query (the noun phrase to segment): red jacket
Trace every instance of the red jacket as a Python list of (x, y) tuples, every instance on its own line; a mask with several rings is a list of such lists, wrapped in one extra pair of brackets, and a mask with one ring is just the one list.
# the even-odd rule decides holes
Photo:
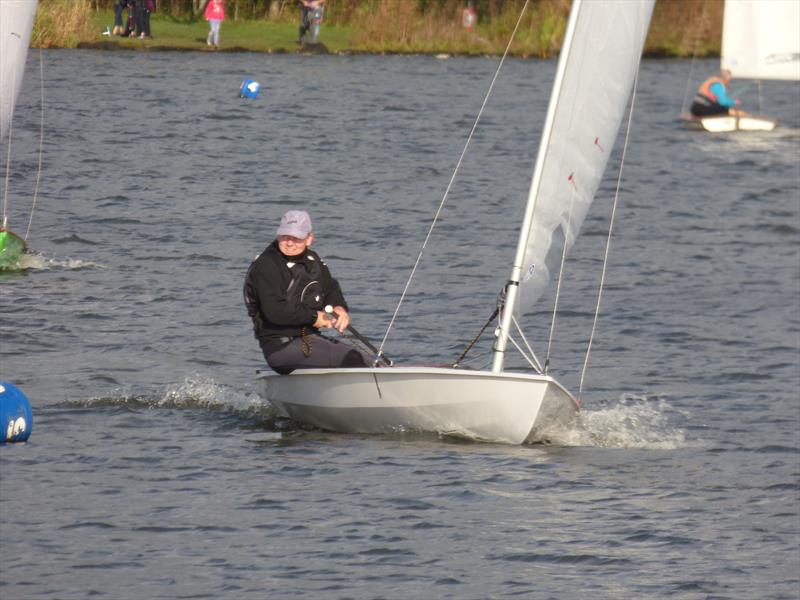
[(209, 0), (206, 6), (204, 16), (206, 20), (215, 20), (224, 21), (224, 4), (223, 0)]

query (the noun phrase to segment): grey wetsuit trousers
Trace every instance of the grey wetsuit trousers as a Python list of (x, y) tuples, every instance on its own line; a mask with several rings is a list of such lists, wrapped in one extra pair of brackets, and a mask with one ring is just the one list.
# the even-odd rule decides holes
[(341, 341), (328, 338), (318, 334), (313, 334), (300, 337), (296, 337), (281, 345), (277, 345), (273, 342), (261, 343), (262, 351), (269, 366), (275, 371), (281, 374), (287, 374), (297, 369), (310, 368), (329, 368), (362, 367), (372, 366), (373, 357)]

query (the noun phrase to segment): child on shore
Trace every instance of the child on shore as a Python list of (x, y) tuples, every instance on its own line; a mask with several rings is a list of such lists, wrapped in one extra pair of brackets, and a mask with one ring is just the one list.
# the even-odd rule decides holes
[(207, 45), (211, 47), (212, 43), (216, 50), (219, 46), (219, 35), (221, 24), (224, 19), (224, 0), (209, 0), (206, 6), (204, 15), (206, 20), (210, 22), (210, 30), (207, 37)]

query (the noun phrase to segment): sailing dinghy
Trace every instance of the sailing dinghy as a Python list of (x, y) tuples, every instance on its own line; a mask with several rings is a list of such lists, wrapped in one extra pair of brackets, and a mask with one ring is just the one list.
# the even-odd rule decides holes
[(355, 433), (431, 432), (490, 442), (518, 444), (540, 439), (542, 431), (571, 423), (580, 408), (577, 399), (543, 368), (527, 374), (503, 371), (506, 348), (517, 344), (510, 335), (519, 318), (535, 304), (577, 236), (599, 184), (631, 93), (655, 0), (574, 0), (560, 57), (516, 251), (495, 337), (491, 372), (432, 367), (388, 367), (297, 370), (288, 375), (260, 374), (268, 401), (292, 419), (327, 430)]
[[(0, 146), (6, 156), (6, 162), (10, 162), (10, 133), (14, 109), (21, 86), (34, 18), (37, 8), (37, 0), (0, 0)], [(27, 248), (23, 238), (7, 229), (7, 220), (8, 190), (6, 186), (3, 195), (3, 213), (0, 228), (0, 270), (15, 268), (20, 258)]]
[[(724, 7), (721, 59), (721, 69), (730, 70), (732, 79), (759, 80), (800, 80), (800, 3), (795, 0), (726, 0)], [(740, 131), (772, 131), (777, 125), (777, 120), (764, 116), (737, 113), (730, 115), (718, 115), (699, 118), (691, 115), (683, 116), (691, 125), (713, 133)]]

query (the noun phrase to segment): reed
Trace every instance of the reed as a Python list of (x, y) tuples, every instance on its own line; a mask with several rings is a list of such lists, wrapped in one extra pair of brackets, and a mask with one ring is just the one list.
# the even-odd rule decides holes
[(724, 6), (724, 0), (660, 0), (656, 4), (646, 44), (645, 51), (650, 55), (687, 57), (717, 55), (721, 48), (722, 22)]
[(31, 43), (32, 47), (48, 48), (52, 47), (67, 48), (75, 48), (81, 41), (95, 37), (96, 33), (92, 17), (92, 4), (90, 0), (40, 0), (34, 24)]
[[(461, 24), (461, 14), (464, 4), (461, 0), (449, 0), (424, 6), (405, 0), (373, 0), (365, 3), (351, 13), (351, 25), (356, 33), (350, 41), (354, 50), (377, 52), (404, 52), (475, 54), (495, 54), (504, 50), (521, 10), (522, 3), (506, 2), (489, 18), (483, 19), (473, 31), (467, 31)], [(531, 3), (522, 20), (519, 31), (510, 51), (513, 55), (547, 57), (557, 52), (565, 29), (570, 5), (569, 0), (539, 0)]]

